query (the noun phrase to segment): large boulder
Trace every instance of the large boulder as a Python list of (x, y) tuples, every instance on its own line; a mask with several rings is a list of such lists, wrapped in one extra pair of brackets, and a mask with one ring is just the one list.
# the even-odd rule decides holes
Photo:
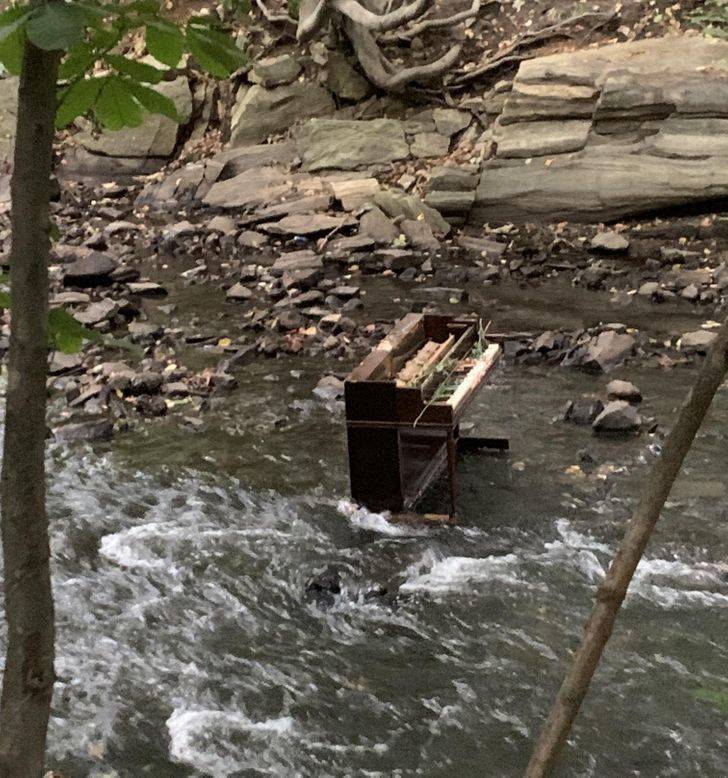
[[(103, 131), (99, 135), (88, 129), (77, 136), (77, 142), (93, 154), (111, 157), (136, 158), (169, 158), (174, 151), (177, 143), (179, 124), (162, 115), (147, 113), (141, 126), (117, 131)], [(169, 82), (164, 82), (153, 88), (175, 102), (182, 125), (190, 120), (193, 110), (192, 94), (186, 77), (181, 77)]]
[(10, 163), (13, 151), (15, 127), (17, 112), (18, 78), (0, 78), (0, 174), (5, 164)]
[(231, 145), (236, 146), (260, 143), (270, 135), (286, 131), (299, 120), (330, 115), (335, 108), (331, 95), (325, 88), (310, 83), (298, 82), (269, 89), (257, 84), (246, 90), (241, 90), (233, 113), (231, 125)]
[(474, 222), (553, 220), (605, 221), (667, 207), (728, 197), (728, 42), (687, 35), (618, 44), (537, 58), (521, 65), (494, 132), (496, 155), (485, 164), (471, 217)]
[(353, 170), (361, 167), (375, 165), (386, 165), (394, 161), (407, 158), (410, 152), (402, 122), (390, 119), (376, 119), (363, 121), (315, 119), (309, 122), (301, 128), (296, 137), (297, 148), (305, 170), (314, 171), (325, 169)]

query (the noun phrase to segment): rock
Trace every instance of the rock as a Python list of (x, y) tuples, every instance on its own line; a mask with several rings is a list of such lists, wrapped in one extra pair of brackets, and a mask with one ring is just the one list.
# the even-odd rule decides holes
[(371, 91), (371, 86), (367, 79), (354, 69), (345, 56), (338, 50), (334, 50), (329, 53), (327, 84), (329, 90), (341, 100), (358, 101), (363, 100)]
[(478, 175), (472, 168), (448, 166), (434, 167), (430, 172), (429, 183), (429, 190), (448, 191), (461, 192), (470, 191), (474, 192), (478, 184)]
[(249, 207), (267, 204), (297, 193), (297, 184), (305, 186), (311, 182), (309, 178), (294, 174), (279, 166), (264, 166), (249, 169), (233, 178), (215, 183), (203, 197), (203, 203), (212, 207), (233, 208)]
[(475, 201), (476, 196), (474, 191), (450, 191), (430, 190), (427, 194), (425, 200), (426, 204), (446, 216), (467, 216), (469, 213)]
[(167, 290), (161, 285), (157, 283), (149, 281), (143, 281), (139, 282), (132, 282), (127, 284), (130, 294), (146, 297), (162, 297), (167, 295)]
[(254, 292), (246, 287), (242, 283), (238, 282), (229, 289), (226, 294), (227, 299), (237, 301), (247, 301), (253, 299), (255, 296)]
[(63, 441), (72, 443), (81, 442), (87, 442), (108, 441), (112, 439), (114, 430), (113, 425), (109, 420), (97, 420), (63, 425), (54, 429), (54, 434), (56, 438)]
[(638, 431), (642, 425), (642, 420), (634, 406), (625, 401), (615, 400), (607, 404), (604, 409), (594, 421), (592, 426), (595, 432), (600, 433), (625, 433)]
[(604, 409), (604, 404), (599, 400), (578, 400), (574, 401), (570, 401), (566, 404), (562, 417), (564, 421), (583, 426), (592, 425), (595, 419), (601, 414)]
[(247, 90), (241, 90), (232, 116), (231, 127), (231, 145), (238, 146), (263, 142), (269, 135), (285, 131), (302, 119), (324, 116), (333, 113), (335, 107), (328, 90), (311, 83), (295, 83), (287, 86), (279, 86), (269, 90), (260, 85), (254, 85)]
[(366, 165), (385, 165), (398, 160), (407, 158), (410, 152), (401, 122), (390, 119), (378, 119), (363, 121), (335, 120), (330, 119), (313, 119), (303, 126), (296, 135), (296, 145), (304, 170), (313, 171), (328, 169), (353, 170)]
[(341, 299), (347, 300), (352, 298), (359, 297), (361, 292), (359, 287), (353, 286), (342, 285), (334, 287), (330, 290), (330, 294)]
[(82, 355), (77, 353), (71, 354), (63, 354), (62, 352), (52, 351), (52, 358), (49, 363), (48, 370), (49, 374), (53, 376), (73, 374), (83, 372), (83, 359)]
[(148, 371), (136, 374), (133, 378), (129, 389), (129, 393), (134, 395), (153, 394), (159, 391), (163, 384), (163, 377), (159, 372)]
[(196, 225), (187, 220), (183, 220), (167, 227), (163, 230), (163, 234), (166, 239), (171, 241), (178, 240), (194, 236), (200, 231), (200, 228)]
[(430, 226), (423, 220), (418, 220), (404, 219), (399, 226), (402, 232), (405, 236), (410, 246), (423, 251), (436, 251), (441, 248), (440, 243), (435, 237)]
[(305, 320), (302, 314), (297, 309), (291, 309), (282, 312), (278, 317), (278, 327), (282, 330), (296, 330), (301, 328), (305, 324)]
[(118, 310), (118, 304), (112, 300), (107, 298), (98, 302), (90, 304), (85, 310), (76, 312), (73, 315), (76, 320), (87, 326), (92, 326), (112, 318)]
[(370, 239), (380, 245), (390, 245), (399, 237), (400, 232), (392, 220), (388, 218), (380, 208), (374, 206), (364, 213), (360, 221), (360, 235)]
[(689, 301), (694, 301), (700, 298), (700, 292), (698, 288), (695, 284), (690, 284), (684, 288), (681, 293), (681, 297)]
[(621, 363), (625, 359), (633, 354), (636, 344), (635, 338), (628, 334), (622, 334), (612, 331), (605, 331), (589, 342), (582, 365), (587, 368), (607, 372)]
[(259, 229), (269, 234), (285, 236), (314, 236), (334, 232), (348, 226), (352, 226), (357, 223), (348, 216), (331, 216), (324, 214), (295, 214), (284, 218), (277, 222), (259, 225)]
[(629, 248), (629, 241), (622, 234), (612, 231), (606, 232), (598, 232), (592, 239), (590, 244), (593, 250), (608, 252), (626, 252)]
[(647, 297), (652, 297), (656, 295), (660, 292), (660, 284), (657, 282), (646, 282), (641, 285), (637, 291), (637, 295)]
[(111, 274), (117, 267), (117, 262), (110, 255), (94, 251), (65, 267), (63, 282), (65, 286), (91, 287), (108, 285), (111, 281)]
[(414, 136), (414, 140), (410, 148), (412, 155), (421, 158), (445, 157), (449, 152), (450, 146), (450, 138), (437, 133), (421, 133)]
[[(117, 131), (104, 130), (98, 135), (91, 130), (87, 130), (75, 136), (74, 140), (91, 153), (108, 157), (135, 158), (139, 157), (166, 158), (171, 156), (176, 147), (179, 129), (178, 123), (163, 115), (144, 112), (143, 124), (135, 128), (127, 128)], [(186, 75), (170, 82), (164, 81), (152, 88), (173, 101), (180, 117), (182, 126), (189, 121), (193, 111), (192, 96)]]
[(245, 247), (259, 249), (267, 245), (269, 241), (268, 237), (254, 231), (246, 230), (241, 233), (238, 238), (238, 244)]
[(331, 255), (336, 258), (347, 258), (351, 254), (355, 252), (368, 251), (375, 247), (375, 241), (368, 234), (364, 234), (360, 232), (360, 234), (355, 236), (338, 238), (332, 241), (328, 246), (328, 250)]
[(344, 382), (335, 376), (325, 376), (317, 384), (313, 391), (314, 395), (320, 399), (327, 401), (340, 399), (344, 397)]
[(164, 329), (161, 325), (153, 324), (149, 322), (131, 321), (128, 326), (129, 335), (133, 343), (141, 343), (153, 341), (160, 337), (164, 334)]
[(503, 109), (495, 135), (497, 146), (496, 156), (485, 163), (471, 219), (475, 224), (532, 221), (611, 221), (629, 215), (702, 201), (728, 196), (728, 112), (728, 42), (708, 40), (699, 36), (673, 35), (537, 57), (521, 64)]
[(638, 387), (629, 381), (619, 380), (612, 380), (606, 387), (607, 396), (609, 400), (621, 400), (636, 404), (642, 402), (642, 394)]
[(458, 288), (442, 287), (428, 287), (417, 290), (416, 295), (432, 301), (441, 302), (458, 303), (468, 299), (467, 291)]
[(710, 347), (717, 337), (717, 333), (706, 330), (699, 330), (683, 334), (678, 343), (680, 350), (687, 352), (703, 353), (707, 353)]
[(159, 395), (152, 396), (146, 395), (141, 395), (137, 401), (137, 410), (143, 415), (149, 417), (159, 417), (167, 414), (168, 408), (165, 399)]
[(296, 153), (295, 144), (291, 139), (280, 142), (254, 145), (228, 149), (218, 153), (206, 163), (218, 180), (223, 181), (233, 178), (248, 170), (259, 167), (280, 165), (286, 167), (293, 163)]
[(432, 111), (433, 118), (437, 132), (445, 136), (450, 137), (466, 129), (472, 123), (472, 115), (468, 112), (445, 108), (437, 108)]
[(332, 179), (326, 181), (333, 192), (334, 198), (340, 202), (343, 209), (348, 212), (353, 211), (358, 209), (370, 201), (372, 197), (380, 191), (380, 186), (379, 181), (375, 178), (359, 178), (340, 180)]
[(264, 58), (255, 62), (249, 74), (249, 80), (267, 89), (294, 82), (303, 69), (301, 63), (289, 55), (285, 54), (280, 56)]
[(230, 235), (235, 233), (237, 228), (235, 220), (227, 216), (219, 215), (212, 218), (206, 225), (208, 232), (213, 233), (218, 233), (224, 235)]
[(395, 219), (399, 217), (415, 220), (423, 220), (430, 225), (435, 235), (442, 236), (447, 235), (450, 231), (450, 226), (437, 210), (424, 203), (418, 196), (413, 194), (405, 195), (392, 190), (379, 192), (373, 199), (373, 203), (379, 207), (391, 218)]
[(305, 595), (306, 599), (313, 602), (320, 607), (329, 607), (333, 605), (337, 595), (341, 594), (342, 589), (341, 576), (338, 570), (332, 567), (327, 567), (325, 570), (317, 574), (306, 584), (305, 591)]
[(304, 290), (309, 290), (316, 286), (323, 278), (323, 269), (320, 267), (311, 267), (313, 268), (288, 271), (284, 272), (282, 276), (281, 281), (283, 288), (287, 290), (295, 289)]
[(314, 269), (323, 270), (323, 260), (311, 250), (305, 249), (298, 251), (284, 254), (277, 258), (271, 268), (271, 273), (275, 276), (282, 276), (284, 272)]

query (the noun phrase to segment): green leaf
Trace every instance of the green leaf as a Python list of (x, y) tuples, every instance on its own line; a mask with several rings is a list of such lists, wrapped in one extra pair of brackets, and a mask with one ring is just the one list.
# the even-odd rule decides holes
[(0, 309), (9, 309), (11, 306), (11, 301), (10, 294), (5, 291), (0, 291)]
[(100, 4), (91, 2), (82, 2), (78, 0), (73, 0), (73, 5), (79, 9), (83, 16), (87, 26), (97, 29), (103, 29), (103, 25), (109, 15), (109, 8), (105, 7)]
[(63, 81), (75, 78), (86, 72), (94, 63), (96, 59), (96, 54), (93, 48), (89, 44), (82, 42), (70, 50), (60, 66), (59, 73), (59, 79)]
[(246, 58), (230, 36), (218, 30), (191, 25), (187, 29), (187, 40), (191, 52), (201, 67), (216, 78), (226, 78), (246, 63)]
[(40, 49), (47, 50), (68, 50), (82, 41), (85, 33), (85, 22), (84, 15), (76, 6), (63, 2), (54, 2), (42, 5), (28, 22), (26, 27), (29, 40)]
[(288, 0), (287, 4), (288, 12), (291, 17), (295, 19), (299, 19), (300, 7), (300, 0)]
[(121, 74), (129, 77), (137, 82), (159, 84), (164, 76), (164, 71), (147, 64), (118, 55), (107, 54), (104, 58), (108, 64)]
[(64, 128), (70, 124), (78, 117), (86, 114), (95, 104), (105, 80), (95, 77), (78, 81), (71, 85), (62, 95), (56, 116), (55, 124), (58, 129)]
[(94, 107), (94, 113), (101, 124), (111, 130), (119, 130), (125, 127), (139, 127), (143, 121), (143, 114), (141, 108), (134, 98), (129, 88), (128, 83), (118, 76), (110, 76), (106, 78)]
[(0, 61), (10, 74), (19, 75), (22, 68), (23, 53), (26, 38), (25, 25), (29, 16), (29, 10), (16, 7), (0, 14)]
[(161, 114), (169, 118), (176, 123), (180, 123), (180, 117), (174, 102), (166, 96), (149, 87), (129, 81), (127, 85), (134, 97), (145, 109), (151, 113)]
[(160, 62), (173, 68), (178, 66), (183, 53), (185, 44), (184, 37), (178, 27), (171, 23), (160, 19), (149, 20), (146, 26), (146, 42), (149, 53)]
[(8, 10), (0, 14), (0, 44), (21, 29), (25, 24), (29, 15), (29, 10), (15, 7)]
[(127, 13), (136, 13), (143, 16), (158, 16), (160, 12), (160, 4), (159, 0), (135, 0), (137, 1), (127, 4), (124, 8)]
[(52, 347), (66, 354), (71, 354), (80, 351), (84, 341), (99, 341), (101, 337), (100, 333), (88, 329), (74, 318), (65, 308), (55, 308), (49, 311), (48, 322), (48, 329), (49, 339)]

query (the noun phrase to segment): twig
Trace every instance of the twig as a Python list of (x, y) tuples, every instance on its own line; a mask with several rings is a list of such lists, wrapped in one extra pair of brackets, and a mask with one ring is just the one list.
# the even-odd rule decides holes
[(298, 22), (287, 14), (275, 14), (269, 9), (265, 3), (265, 0), (256, 0), (256, 4), (259, 9), (267, 21), (273, 23), (287, 23), (297, 27)]

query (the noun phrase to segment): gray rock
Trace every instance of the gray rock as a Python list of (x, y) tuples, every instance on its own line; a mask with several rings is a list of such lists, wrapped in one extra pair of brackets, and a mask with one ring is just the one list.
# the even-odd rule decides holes
[(634, 406), (629, 403), (624, 401), (616, 400), (607, 404), (604, 409), (594, 421), (592, 426), (596, 433), (629, 433), (638, 431), (642, 425), (642, 420)]
[(694, 301), (700, 298), (700, 292), (698, 288), (695, 284), (690, 284), (684, 288), (681, 293), (681, 297), (689, 301)]
[(278, 328), (284, 330), (293, 330), (301, 328), (305, 323), (305, 319), (301, 313), (295, 309), (291, 309), (282, 312), (278, 317)]
[(450, 137), (466, 129), (472, 123), (472, 116), (469, 112), (446, 108), (435, 108), (432, 113), (433, 118), (437, 132), (445, 136)]
[(386, 164), (409, 157), (409, 149), (401, 122), (389, 119), (378, 119), (363, 121), (358, 121), (323, 119), (313, 119), (303, 126), (296, 135), (296, 145), (301, 158), (304, 170), (313, 171), (328, 169), (353, 170), (363, 166)]
[[(126, 128), (119, 131), (104, 130), (99, 135), (88, 129), (75, 137), (75, 141), (94, 154), (110, 157), (122, 157), (126, 158), (147, 157), (166, 158), (172, 155), (177, 143), (179, 124), (162, 115), (145, 112), (142, 126), (135, 128)], [(153, 88), (174, 102), (183, 125), (189, 121), (193, 111), (192, 96), (187, 78), (181, 77), (171, 82), (164, 81)]]
[(296, 83), (286, 86), (281, 86), (268, 90), (259, 85), (254, 85), (247, 90), (241, 90), (232, 117), (231, 145), (236, 146), (259, 143), (270, 135), (283, 132), (302, 119), (330, 115), (334, 110), (334, 103), (327, 89), (308, 83)]
[(391, 190), (377, 193), (372, 199), (388, 216), (394, 219), (401, 217), (414, 220), (424, 220), (432, 229), (434, 234), (438, 236), (447, 235), (450, 231), (450, 225), (436, 209), (425, 203), (416, 194), (404, 194)]
[(657, 282), (645, 282), (638, 288), (637, 293), (638, 295), (646, 297), (652, 297), (658, 294), (660, 290), (660, 284)]
[(264, 58), (255, 62), (249, 74), (250, 81), (268, 89), (293, 82), (302, 71), (302, 64), (290, 55), (285, 54), (280, 56)]
[(400, 232), (392, 220), (388, 218), (380, 208), (373, 207), (361, 216), (360, 225), (360, 235), (370, 239), (380, 245), (390, 245), (399, 237)]
[(162, 388), (163, 382), (163, 378), (160, 373), (152, 371), (147, 371), (134, 375), (128, 392), (135, 395), (150, 394), (158, 392)]
[(626, 252), (629, 248), (629, 240), (619, 233), (612, 231), (606, 232), (598, 232), (592, 239), (590, 244), (593, 250), (608, 252)]
[(407, 239), (410, 246), (423, 251), (436, 251), (441, 248), (440, 242), (435, 238), (431, 228), (424, 220), (418, 220), (404, 219), (400, 225), (400, 229)]
[(108, 298), (106, 298), (98, 302), (93, 303), (82, 311), (78, 311), (73, 314), (76, 320), (87, 326), (93, 326), (109, 319), (113, 317), (119, 308), (118, 303)]
[(679, 341), (679, 347), (683, 352), (706, 353), (717, 337), (717, 333), (713, 331), (703, 330), (699, 330), (687, 333), (682, 336)]
[(281, 280), (282, 285), (284, 289), (289, 290), (295, 288), (301, 290), (309, 290), (316, 286), (323, 278), (323, 270), (320, 266), (307, 269), (303, 269), (288, 271), (283, 273)]
[(206, 225), (208, 232), (217, 233), (224, 235), (230, 235), (236, 233), (236, 225), (235, 220), (230, 217), (220, 215), (212, 218)]
[(130, 293), (134, 295), (145, 297), (163, 297), (167, 295), (167, 290), (161, 285), (155, 282), (147, 281), (142, 281), (138, 282), (132, 282), (127, 285)]
[(629, 381), (621, 380), (612, 380), (606, 387), (607, 396), (609, 400), (621, 400), (636, 404), (642, 402), (642, 394), (638, 387)]
[(468, 215), (475, 202), (476, 196), (474, 191), (441, 191), (430, 190), (426, 196), (425, 203), (445, 216), (460, 215)]
[(311, 250), (305, 249), (282, 255), (276, 259), (271, 269), (271, 273), (275, 276), (281, 276), (286, 272), (291, 272), (300, 270), (319, 269), (323, 269), (323, 260)]
[(359, 101), (365, 98), (371, 91), (371, 86), (367, 79), (354, 69), (345, 56), (338, 50), (329, 52), (327, 84), (330, 91), (340, 99), (351, 101)]
[(92, 287), (108, 285), (111, 281), (111, 275), (117, 267), (117, 262), (110, 255), (99, 252), (90, 252), (89, 254), (78, 259), (70, 265), (66, 266), (63, 278), (64, 286)]
[(433, 168), (430, 172), (429, 189), (431, 191), (435, 190), (460, 192), (469, 191), (475, 191), (478, 184), (478, 175), (470, 168), (447, 166)]
[(449, 153), (450, 145), (450, 138), (437, 133), (421, 133), (414, 136), (413, 142), (410, 148), (412, 155), (419, 158), (429, 158), (444, 157)]
[(269, 234), (284, 236), (312, 236), (330, 233), (348, 226), (353, 226), (356, 222), (348, 216), (331, 216), (324, 214), (295, 214), (284, 218), (277, 222), (259, 225), (259, 229)]
[(105, 420), (91, 421), (64, 425), (54, 429), (54, 434), (57, 439), (70, 443), (85, 442), (108, 441), (112, 439), (114, 430), (113, 425), (110, 421)]
[(313, 392), (315, 396), (322, 400), (329, 401), (343, 398), (345, 389), (343, 381), (334, 376), (324, 376), (318, 383)]
[(593, 424), (595, 420), (604, 410), (604, 404), (599, 400), (578, 400), (574, 401), (569, 401), (566, 405), (563, 412), (562, 420), (581, 426), (589, 426)]
[(254, 298), (254, 292), (248, 288), (243, 283), (238, 282), (229, 289), (226, 294), (227, 299), (238, 301), (247, 301)]
[(255, 231), (247, 230), (241, 233), (238, 237), (238, 242), (241, 246), (258, 249), (263, 247), (268, 244), (270, 238)]
[(542, 220), (607, 221), (630, 215), (690, 203), (728, 196), (728, 43), (677, 35), (554, 54), (522, 62), (499, 121), (496, 156), (485, 164), (471, 220), (475, 223)]
[(612, 331), (604, 331), (589, 342), (582, 365), (589, 369), (594, 369), (607, 372), (618, 365), (635, 352), (636, 340), (629, 334), (622, 334)]

